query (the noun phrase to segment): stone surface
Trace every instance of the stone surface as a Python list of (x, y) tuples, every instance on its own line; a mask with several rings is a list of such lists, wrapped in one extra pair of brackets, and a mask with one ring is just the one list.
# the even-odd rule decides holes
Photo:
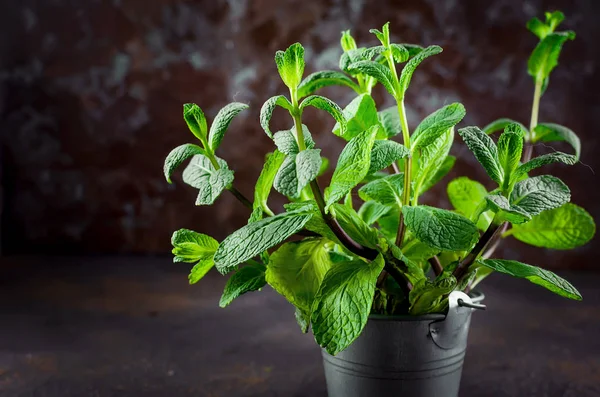
[[(186, 264), (171, 264), (169, 258), (133, 257), (4, 258), (0, 272), (0, 397), (163, 397), (167, 396), (222, 397), (327, 397), (320, 352), (311, 335), (302, 334), (294, 319), (292, 306), (270, 288), (242, 296), (225, 309), (219, 309), (218, 302), (225, 279), (215, 271), (195, 286), (186, 286)], [(563, 299), (525, 281), (495, 274), (483, 284), (488, 311), (474, 313), (462, 381), (461, 397), (592, 397), (600, 395), (600, 320), (598, 316), (600, 274), (560, 273), (580, 289), (585, 301), (576, 302)]]
[[(46, 1), (10, 0), (0, 4), (0, 18), (4, 33), (0, 39), (0, 125), (3, 199), (2, 238), (4, 252), (21, 253), (41, 252), (68, 253), (168, 252), (171, 231), (185, 227), (212, 234), (220, 239), (245, 222), (249, 213), (227, 194), (213, 208), (194, 208), (194, 190), (182, 184), (179, 176), (172, 187), (161, 176), (162, 161), (172, 147), (193, 140), (181, 118), (182, 102), (198, 102), (211, 119), (222, 105), (234, 100), (248, 102), (252, 107), (231, 125), (220, 154), (236, 172), (236, 186), (250, 196), (264, 154), (274, 147), (257, 123), (260, 106), (270, 96), (284, 91), (273, 62), (273, 53), (298, 40), (305, 45), (309, 71), (337, 67), (340, 30), (351, 28), (361, 45), (375, 43), (368, 30), (390, 20), (394, 40), (444, 46), (444, 53), (424, 63), (414, 76), (407, 103), (411, 127), (428, 113), (451, 101), (462, 101), (469, 111), (464, 123), (483, 125), (496, 118), (509, 116), (527, 124), (533, 87), (524, 65), (536, 39), (523, 28), (528, 18), (553, 8), (563, 9), (568, 18), (565, 27), (577, 30), (577, 40), (566, 45), (560, 64), (543, 99), (540, 120), (567, 124), (584, 139), (582, 163), (571, 169), (559, 166), (546, 168), (572, 185), (573, 201), (588, 208), (597, 219), (600, 214), (598, 180), (591, 169), (599, 169), (597, 125), (600, 51), (597, 43), (600, 27), (593, 16), (600, 12), (600, 3), (591, 0), (463, 1), (320, 0), (316, 1), (234, 0), (187, 1), (179, 0)], [(594, 243), (573, 253), (541, 252), (512, 242), (504, 252), (507, 256), (550, 267), (594, 268), (599, 245)], [(333, 123), (327, 114), (308, 110), (306, 122), (326, 155), (335, 159), (343, 143), (329, 133)], [(487, 181), (483, 172), (463, 144), (457, 144), (453, 152), (462, 157), (451, 176), (466, 174)], [(347, 89), (326, 89), (321, 92), (345, 105), (353, 98)], [(447, 204), (442, 185), (424, 199), (431, 204)], [(273, 124), (279, 129), (290, 126), (283, 113), (277, 113)], [(375, 96), (379, 106), (391, 105), (390, 99), (379, 89)], [(275, 208), (283, 202), (277, 197)]]

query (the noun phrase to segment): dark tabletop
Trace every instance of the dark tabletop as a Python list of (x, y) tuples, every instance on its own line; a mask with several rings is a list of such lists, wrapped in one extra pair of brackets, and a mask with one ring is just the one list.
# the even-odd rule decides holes
[[(148, 396), (246, 397), (253, 396), (318, 397), (326, 395), (320, 352), (311, 335), (302, 335), (295, 322), (291, 306), (269, 288), (243, 296), (226, 309), (219, 309), (218, 302), (225, 279), (215, 272), (195, 286), (187, 285), (185, 264), (171, 264), (169, 258), (107, 257), (96, 258), (0, 258), (0, 397), (115, 397)], [(525, 281), (495, 274), (483, 285), (488, 311), (474, 313), (460, 396), (471, 397), (519, 396), (534, 397), (577, 397), (600, 396), (600, 288), (600, 273), (561, 274), (572, 281), (585, 297), (583, 303), (564, 300)]]

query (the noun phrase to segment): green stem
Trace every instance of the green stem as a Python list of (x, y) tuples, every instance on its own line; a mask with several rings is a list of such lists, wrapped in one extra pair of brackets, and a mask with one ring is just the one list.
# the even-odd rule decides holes
[[(402, 207), (410, 204), (411, 183), (412, 165), (412, 156), (410, 155), (404, 159), (404, 180), (402, 202)], [(404, 145), (410, 150), (410, 134), (409, 132), (404, 103), (404, 99), (400, 99), (397, 103), (398, 111), (401, 124)], [(400, 210), (398, 230), (396, 241), (397, 246), (401, 247), (404, 237), (405, 232), (404, 217), (402, 210)]]
[(527, 162), (531, 159), (533, 150), (532, 144), (535, 140), (535, 135), (534, 130), (538, 123), (539, 109), (540, 105), (541, 93), (543, 82), (543, 81), (536, 82), (535, 87), (532, 107), (530, 125), (529, 132), (524, 153), (523, 162)]

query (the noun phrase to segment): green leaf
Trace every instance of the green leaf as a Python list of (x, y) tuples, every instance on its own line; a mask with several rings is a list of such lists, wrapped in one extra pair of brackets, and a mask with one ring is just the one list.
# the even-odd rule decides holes
[(339, 156), (337, 165), (331, 180), (331, 183), (326, 193), (327, 208), (332, 204), (340, 200), (358, 184), (364, 179), (369, 170), (371, 158), (371, 151), (373, 147), (378, 127), (373, 127), (368, 130), (361, 133), (349, 141)]
[(364, 60), (356, 62), (349, 65), (348, 69), (350, 73), (359, 74), (363, 74), (374, 78), (383, 85), (390, 94), (395, 97), (396, 94), (394, 78), (389, 68), (377, 62)]
[(270, 130), (270, 121), (272, 117), (273, 112), (276, 106), (279, 106), (291, 112), (293, 109), (292, 105), (286, 97), (282, 95), (278, 95), (270, 98), (265, 102), (261, 108), (260, 113), (260, 123), (266, 134), (271, 138), (273, 138), (273, 134)]
[(303, 228), (306, 223), (310, 220), (313, 214), (302, 211), (292, 211), (269, 217), (247, 225), (229, 235), (220, 245), (214, 256), (215, 263), (218, 271), (224, 274), (230, 271), (236, 266), (250, 259), (264, 251), (278, 244)]
[(381, 31), (377, 29), (370, 29), (369, 32), (375, 35), (382, 44), (383, 46), (388, 47), (389, 47), (390, 43), (389, 22), (386, 22), (383, 26)]
[(172, 252), (175, 256), (173, 260), (175, 262), (183, 262), (192, 263), (206, 259), (211, 259), (219, 246), (218, 242), (210, 236), (187, 229), (181, 229), (174, 232), (171, 238), (171, 244), (174, 246)]
[(367, 225), (371, 225), (378, 221), (380, 218), (390, 212), (391, 207), (384, 205), (374, 201), (367, 201), (359, 208), (358, 214), (361, 218)]
[(355, 40), (352, 36), (350, 30), (345, 30), (347, 31), (342, 31), (342, 36), (340, 41), (342, 49), (345, 51), (348, 51), (356, 49), (357, 47)]
[(375, 125), (380, 125), (377, 113), (377, 109), (373, 98), (367, 94), (361, 94), (350, 102), (343, 111), (343, 116), (347, 122), (347, 127), (343, 135), (339, 123), (334, 126), (333, 131), (335, 135), (340, 136), (347, 140), (351, 139), (360, 133), (370, 128)]
[(301, 82), (305, 67), (304, 54), (304, 49), (300, 43), (294, 43), (289, 48), (284, 51), (276, 51), (275, 60), (281, 78), (285, 85), (291, 89), (296, 89)]
[(482, 165), (491, 179), (500, 185), (503, 179), (503, 171), (498, 159), (498, 150), (492, 139), (477, 127), (467, 127), (459, 130), (459, 133), (469, 148), (473, 153), (477, 159)]
[(524, 209), (516, 205), (511, 205), (506, 197), (499, 194), (491, 194), (486, 197), (488, 208), (495, 212), (500, 221), (507, 221), (513, 224), (519, 224), (527, 222), (531, 219), (531, 215)]
[(513, 124), (518, 124), (526, 134), (529, 130), (522, 124), (512, 119), (506, 118), (501, 118), (492, 122), (484, 127), (483, 130), (487, 135), (492, 134), (498, 131), (503, 131), (508, 125)]
[(255, 186), (253, 206), (255, 210), (259, 207), (261, 210), (259, 219), (262, 218), (262, 213), (264, 212), (270, 215), (274, 215), (268, 206), (268, 200), (276, 175), (282, 164), (285, 158), (284, 154), (277, 150), (276, 150), (268, 156), (261, 172)]
[(556, 11), (552, 12), (545, 12), (546, 24), (550, 27), (551, 31), (554, 31), (558, 26), (565, 18), (564, 14), (560, 11)]
[(320, 235), (338, 244), (341, 244), (334, 233), (329, 227), (323, 218), (321, 213), (315, 201), (302, 201), (300, 202), (293, 202), (284, 204), (284, 208), (289, 212), (294, 211), (302, 211), (313, 215), (307, 223), (303, 226), (308, 230)]
[(421, 195), (443, 179), (452, 169), (456, 161), (456, 156), (447, 155), (441, 164), (434, 174), (424, 182), (419, 189), (418, 194)]
[(351, 344), (361, 333), (367, 321), (373, 300), (377, 278), (384, 266), (384, 262), (380, 254), (377, 259), (369, 263), (359, 260), (337, 263), (328, 271), (315, 298), (312, 310), (311, 321), (315, 338), (318, 344), (326, 349), (329, 354), (335, 355)]
[(332, 265), (328, 250), (324, 247), (328, 240), (321, 238), (311, 238), (296, 242), (289, 242), (284, 244), (270, 256), (270, 260), (266, 272), (266, 279), (270, 286), (282, 295), (302, 313), (304, 318), (310, 318), (313, 302), (325, 275)]
[(512, 235), (517, 239), (525, 243), (538, 247), (548, 248), (560, 250), (567, 250), (576, 248), (582, 246), (591, 240), (595, 233), (596, 227), (593, 219), (589, 213), (582, 208), (572, 203), (567, 203), (561, 207), (543, 212), (538, 215), (533, 217), (531, 221), (522, 225), (516, 225), (507, 233)]
[(207, 127), (207, 122), (204, 113), (198, 105), (191, 103), (187, 103), (183, 105), (183, 116), (190, 130), (200, 141), (205, 142), (208, 128)]
[(480, 216), (478, 220), (474, 219), (477, 216), (478, 210), (485, 201), (488, 193), (485, 187), (480, 183), (465, 177), (459, 177), (450, 182), (447, 187), (447, 191), (449, 199), (454, 208), (461, 214), (470, 219), (471, 221), (476, 222), (479, 229), (483, 230), (487, 229), (493, 219), (493, 215), (489, 212), (485, 212)]
[[(297, 155), (300, 151), (297, 141), (297, 135), (295, 125), (289, 130), (285, 130), (276, 132), (273, 136), (273, 140), (279, 151), (287, 155)], [(310, 132), (307, 127), (303, 123), (302, 127), (305, 145), (306, 149), (311, 149), (315, 147), (315, 143)]]
[(214, 260), (212, 258), (202, 259), (193, 267), (188, 276), (189, 284), (192, 285), (196, 283), (202, 279), (214, 265)]
[(544, 165), (560, 162), (569, 165), (574, 165), (578, 160), (575, 156), (560, 152), (555, 152), (547, 154), (536, 157), (525, 163), (519, 166), (516, 173), (518, 175), (515, 177), (520, 177), (528, 173), (534, 169), (538, 168)]
[(235, 299), (245, 293), (259, 290), (266, 285), (265, 274), (265, 266), (259, 263), (253, 263), (243, 267), (232, 275), (228, 280), (225, 287), (219, 303), (219, 307), (223, 308), (227, 306)]
[(378, 112), (378, 116), (379, 120), (385, 131), (388, 138), (400, 134), (402, 129), (398, 111), (397, 106), (393, 106)]
[(516, 180), (514, 175), (516, 170), (519, 165), (523, 148), (523, 131), (518, 124), (509, 124), (501, 135), (498, 141), (498, 163), (502, 170), (503, 180), (502, 187), (505, 191), (510, 192)]
[(402, 206), (402, 194), (404, 182), (404, 173), (393, 174), (370, 182), (361, 187), (358, 192), (361, 199), (365, 201), (374, 200), (385, 205), (393, 205)]
[(450, 128), (456, 125), (462, 120), (466, 113), (464, 106), (459, 103), (453, 103), (435, 111), (424, 119), (415, 130), (411, 138), (411, 150), (415, 150), (429, 145), (432, 143)]
[(345, 205), (339, 204), (333, 204), (331, 208), (333, 216), (338, 222), (344, 231), (357, 242), (362, 245), (371, 248), (376, 248), (378, 241), (378, 235), (377, 230), (367, 225), (353, 209)]
[(342, 109), (334, 102), (327, 98), (320, 96), (316, 95), (312, 95), (304, 99), (300, 105), (300, 110), (304, 110), (307, 106), (311, 106), (325, 111), (329, 113), (336, 121), (340, 126), (340, 134), (343, 136), (346, 130), (346, 121), (343, 115)]
[(448, 160), (446, 160), (454, 139), (454, 132), (451, 127), (443, 135), (438, 138), (431, 144), (422, 149), (420, 155), (413, 157), (413, 163), (414, 167), (413, 178), (414, 183), (413, 192), (414, 196), (419, 196), (440, 179), (440, 172), (444, 173), (444, 167), (449, 168)]
[(544, 211), (560, 207), (570, 201), (571, 196), (569, 188), (559, 179), (553, 176), (547, 175), (543, 175), (526, 179), (516, 184), (512, 193), (510, 199), (512, 205), (517, 205), (531, 215), (536, 215)]
[(570, 129), (561, 125), (550, 123), (540, 123), (534, 129), (535, 133), (534, 142), (539, 141), (544, 142), (565, 141), (573, 147), (575, 151), (575, 160), (578, 161), (580, 157), (581, 149), (581, 145), (579, 137)]
[(401, 63), (405, 62), (410, 58), (410, 54), (408, 50), (404, 45), (400, 44), (395, 44), (393, 43), (389, 46), (392, 53), (393, 58), (396, 63)]
[(279, 192), (287, 196), (295, 198), (299, 196), (301, 192), (310, 182), (316, 178), (320, 169), (321, 163), (320, 149), (307, 149), (295, 155), (290, 155), (285, 158), (281, 167), (277, 173), (274, 180), (274, 188)]
[(404, 214), (404, 221), (407, 228), (421, 241), (433, 247), (444, 250), (457, 251), (469, 250), (479, 238), (479, 233), (475, 224), (463, 216), (449, 211), (427, 206), (404, 206), (402, 210)]
[(560, 53), (563, 44), (568, 40), (573, 40), (575, 37), (575, 33), (571, 31), (564, 32), (556, 32), (547, 34), (538, 44), (531, 55), (528, 62), (528, 73), (533, 77), (535, 82), (541, 82), (548, 78), (552, 70), (557, 66)]
[(349, 77), (342, 72), (326, 70), (328, 71), (321, 71), (310, 74), (302, 81), (298, 87), (298, 98), (303, 98), (313, 93), (318, 89), (329, 86), (345, 86), (351, 88), (358, 93), (362, 89)]
[(409, 313), (412, 315), (421, 315), (431, 313), (435, 307), (439, 305), (444, 296), (447, 295), (455, 289), (457, 285), (457, 280), (452, 276), (450, 276), (445, 278), (437, 279), (433, 282), (426, 278), (420, 280), (409, 293), (409, 300), (410, 304)]
[(339, 68), (343, 71), (352, 75), (360, 74), (360, 72), (351, 73), (350, 67), (352, 64), (361, 61), (370, 61), (376, 56), (380, 54), (385, 51), (385, 47), (381, 46), (373, 46), (375, 47), (365, 48), (363, 47), (347, 51), (340, 56)]
[(220, 168), (217, 170), (206, 156), (202, 155), (195, 155), (183, 172), (182, 176), (185, 183), (199, 190), (195, 205), (210, 205), (217, 199), (224, 189), (228, 187), (233, 182), (234, 176), (233, 171), (229, 170), (225, 161), (221, 159), (217, 159)]
[(403, 145), (394, 141), (386, 140), (375, 140), (371, 154), (371, 159), (368, 174), (372, 174), (388, 167), (392, 165), (393, 163), (410, 155), (410, 151)]
[(545, 38), (548, 34), (552, 32), (551, 28), (539, 19), (536, 16), (528, 21), (526, 26), (528, 30), (535, 34), (540, 40)]
[(208, 144), (210, 150), (214, 153), (220, 145), (221, 142), (226, 131), (234, 117), (238, 115), (242, 111), (250, 107), (244, 103), (234, 102), (227, 105), (220, 110), (216, 116), (210, 128)]
[(180, 165), (186, 160), (191, 157), (199, 154), (203, 155), (205, 154), (204, 150), (200, 147), (196, 145), (190, 144), (185, 144), (177, 147), (170, 152), (167, 156), (165, 160), (163, 169), (164, 171), (164, 175), (168, 183), (172, 183), (171, 176), (175, 169)]
[(478, 263), (495, 271), (520, 278), (524, 278), (557, 294), (564, 297), (575, 300), (582, 300), (582, 297), (575, 287), (568, 282), (552, 272), (538, 267), (511, 260), (489, 259), (485, 260), (478, 260)]
[(413, 74), (417, 67), (422, 61), (431, 56), (438, 54), (442, 52), (442, 48), (438, 46), (434, 45), (426, 48), (421, 51), (417, 54), (411, 59), (407, 62), (402, 71), (399, 81), (399, 91), (396, 95), (401, 98), (404, 97), (409, 85)]

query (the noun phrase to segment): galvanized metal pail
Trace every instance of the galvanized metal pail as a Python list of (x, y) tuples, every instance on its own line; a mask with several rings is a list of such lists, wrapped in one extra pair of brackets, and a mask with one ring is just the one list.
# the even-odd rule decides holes
[(453, 292), (449, 298), (449, 309), (447, 315), (437, 314), (418, 316), (389, 316), (371, 315), (361, 335), (345, 350), (333, 357), (323, 350), (324, 365), (329, 397), (457, 397), (466, 347), (472, 308), (468, 307), (483, 300), (483, 294), (479, 293), (468, 296), (461, 292)]

